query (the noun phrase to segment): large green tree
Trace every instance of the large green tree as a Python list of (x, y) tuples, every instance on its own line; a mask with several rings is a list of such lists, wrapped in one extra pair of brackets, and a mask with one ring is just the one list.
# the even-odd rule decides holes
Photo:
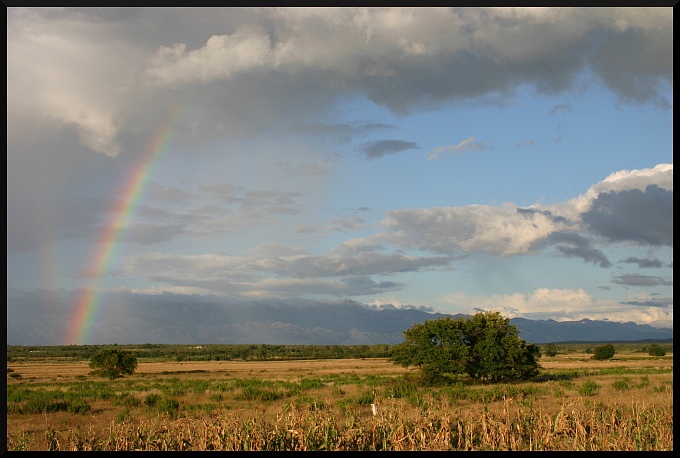
[(106, 377), (112, 380), (116, 378), (120, 378), (126, 375), (131, 375), (137, 369), (137, 358), (129, 351), (112, 348), (106, 348), (96, 352), (91, 356), (89, 366), (94, 369), (90, 374)]
[(471, 377), (496, 381), (507, 381), (528, 379), (538, 374), (539, 368), (537, 360), (540, 356), (540, 348), (533, 343), (528, 344), (520, 338), (518, 329), (498, 312), (480, 312), (471, 317), (447, 317), (416, 324), (404, 332), (405, 341), (393, 347), (390, 357), (391, 361), (404, 367), (413, 366), (419, 367), (426, 381), (433, 383), (439, 383), (461, 374), (466, 374)]

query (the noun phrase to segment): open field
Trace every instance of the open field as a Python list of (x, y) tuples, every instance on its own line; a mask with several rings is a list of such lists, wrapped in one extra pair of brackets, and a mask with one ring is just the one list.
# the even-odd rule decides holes
[[(572, 352), (554, 357), (541, 357), (541, 376), (529, 382), (493, 385), (464, 379), (452, 386), (424, 387), (418, 382), (417, 371), (394, 365), (384, 358), (287, 361), (140, 361), (136, 372), (128, 377), (111, 381), (89, 375), (88, 362), (40, 360), (8, 363), (7, 442), (10, 450), (441, 450), (672, 450), (672, 354), (653, 358), (638, 353), (618, 353), (614, 360), (594, 361), (589, 354)], [(374, 417), (370, 404), (377, 404), (378, 412)]]
[[(271, 377), (289, 377), (298, 373), (304, 375), (324, 375), (357, 372), (379, 374), (397, 374), (409, 371), (383, 359), (364, 360), (344, 359), (292, 361), (196, 361), (174, 362), (140, 362), (135, 374), (189, 373), (197, 371), (209, 372), (213, 376), (220, 374), (226, 376), (251, 376), (255, 374)], [(68, 378), (80, 375), (87, 375), (91, 370), (86, 361), (81, 362), (8, 364), (8, 366), (25, 377), (33, 377), (37, 380), (45, 380), (56, 377)]]

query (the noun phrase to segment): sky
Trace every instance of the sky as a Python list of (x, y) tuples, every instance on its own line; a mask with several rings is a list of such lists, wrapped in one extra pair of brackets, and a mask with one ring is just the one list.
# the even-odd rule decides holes
[(564, 321), (590, 319), (673, 327), (673, 169), (672, 146), (673, 8), (12, 8), (7, 8), (7, 298), (35, 293), (75, 296), (63, 342), (76, 344), (86, 322), (96, 320), (98, 310), (117, 306), (100, 299), (107, 292), (126, 292), (141, 299), (149, 294), (218, 296), (228, 299), (273, 300), (357, 301), (371, 307), (413, 307), (453, 314), (495, 309), (508, 317)]

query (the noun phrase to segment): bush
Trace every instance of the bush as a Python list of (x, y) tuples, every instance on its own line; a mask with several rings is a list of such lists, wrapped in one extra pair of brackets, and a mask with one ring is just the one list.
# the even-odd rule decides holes
[(84, 402), (80, 401), (74, 401), (72, 402), (67, 404), (67, 408), (66, 409), (68, 412), (80, 414), (84, 414), (90, 411), (92, 407), (88, 404)]
[(557, 355), (558, 354), (556, 345), (552, 343), (548, 343), (544, 348), (543, 351), (546, 356), (553, 357)]
[(625, 391), (631, 388), (629, 382), (631, 381), (625, 377), (624, 379), (615, 381), (613, 382), (612, 383), (613, 388), (620, 391)]
[(648, 354), (651, 356), (665, 356), (666, 354), (666, 350), (658, 345), (656, 344), (651, 344), (648, 350)]
[(141, 406), (142, 402), (141, 400), (129, 394), (125, 394), (120, 396), (120, 398), (112, 403), (117, 406), (122, 406), (130, 408), (137, 407)]
[(596, 346), (593, 353), (592, 359), (601, 360), (611, 359), (615, 354), (615, 349), (613, 345), (607, 344), (608, 345)]
[(160, 395), (153, 393), (155, 394), (151, 394), (147, 395), (144, 402), (147, 406), (152, 407), (156, 405), (156, 404), (160, 399)]
[(596, 382), (591, 381), (587, 381), (589, 382), (586, 382), (578, 388), (578, 392), (583, 396), (594, 396), (599, 386)]
[(176, 399), (170, 398), (164, 398), (158, 402), (157, 406), (159, 411), (167, 414), (174, 418), (177, 414), (179, 407), (179, 403)]

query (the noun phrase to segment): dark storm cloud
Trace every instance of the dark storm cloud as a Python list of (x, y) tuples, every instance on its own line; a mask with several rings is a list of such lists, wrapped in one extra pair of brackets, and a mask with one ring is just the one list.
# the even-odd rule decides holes
[(666, 280), (660, 277), (652, 276), (648, 276), (636, 274), (628, 274), (626, 275), (616, 276), (612, 281), (613, 283), (630, 286), (642, 286), (646, 287), (657, 286), (673, 286), (673, 280)]
[(416, 143), (398, 140), (381, 140), (364, 145), (361, 149), (368, 160), (373, 159), (411, 149), (416, 149), (419, 147)]
[(592, 232), (602, 236), (613, 242), (631, 241), (656, 246), (673, 246), (673, 191), (661, 188), (655, 185), (648, 185), (645, 190), (634, 189), (601, 193), (593, 202), (591, 209), (581, 215), (584, 222)]

